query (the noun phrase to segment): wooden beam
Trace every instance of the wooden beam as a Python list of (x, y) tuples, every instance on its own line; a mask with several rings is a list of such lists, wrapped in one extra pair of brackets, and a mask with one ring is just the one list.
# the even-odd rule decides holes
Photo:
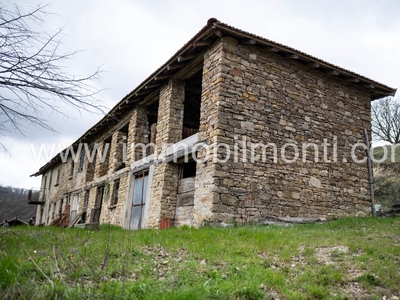
[(315, 68), (319, 68), (320, 66), (320, 64), (316, 62), (312, 62), (308, 64), (310, 67)]
[(214, 32), (218, 37), (222, 37), (223, 35), (223, 33), (219, 30), (215, 30), (215, 32)]
[(366, 84), (364, 85), (363, 86), (363, 87), (373, 89), (375, 88), (375, 85), (371, 84)]
[(267, 46), (265, 49), (272, 52), (279, 52), (280, 50), (278, 48), (271, 46)]
[(351, 78), (346, 80), (349, 82), (358, 83), (360, 80), (357, 78)]
[(299, 56), (295, 54), (289, 53), (285, 55), (286, 57), (297, 60), (298, 58), (299, 60)]
[(184, 66), (186, 64), (182, 63), (178, 63), (180, 64), (171, 64), (167, 66), (167, 70), (172, 70), (180, 68)]
[(206, 49), (198, 54), (196, 58), (187, 63), (185, 67), (184, 67), (178, 71), (172, 77), (172, 78), (182, 80), (186, 80), (198, 72), (203, 66), (204, 55), (206, 51)]
[(140, 105), (145, 105), (143, 104), (149, 105), (159, 99), (159, 89), (156, 89), (156, 90), (147, 95), (144, 99), (137, 103)]
[(247, 45), (251, 44), (249, 45), (255, 45), (257, 43), (256, 40), (252, 39), (250, 39), (245, 41), (242, 43)]
[(145, 86), (145, 89), (151, 89), (159, 86), (161, 84), (149, 84)]
[(188, 54), (190, 55), (182, 56), (178, 56), (177, 61), (180, 62), (181, 62), (195, 58), (198, 55), (194, 54)]
[(195, 42), (191, 45), (193, 45), (193, 48), (199, 47), (206, 46), (210, 45), (212, 43), (209, 41), (197, 41), (199, 42)]
[(148, 94), (148, 91), (139, 91), (141, 92), (136, 92), (135, 95), (137, 97), (143, 95)]
[(332, 71), (328, 74), (332, 75), (337, 76), (340, 74), (338, 71), (334, 70), (335, 71)]
[(172, 75), (158, 75), (154, 77), (154, 81), (158, 81), (166, 79), (170, 77)]

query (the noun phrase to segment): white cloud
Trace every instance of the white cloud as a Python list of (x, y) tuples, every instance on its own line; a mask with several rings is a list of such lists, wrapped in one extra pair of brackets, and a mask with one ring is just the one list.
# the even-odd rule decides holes
[[(225, 1), (184, 1), (172, 0), (160, 2), (151, 1), (107, 0), (70, 1), (66, 2), (52, 0), (48, 10), (58, 14), (50, 17), (43, 25), (44, 30), (53, 31), (65, 25), (64, 49), (71, 51), (81, 48), (85, 50), (69, 62), (71, 71), (84, 75), (93, 72), (98, 65), (103, 65), (102, 81), (98, 83), (101, 89), (106, 89), (103, 95), (105, 104), (110, 107), (114, 105), (168, 59), (196, 33), (204, 26), (209, 18), (214, 17), (225, 23), (287, 45), (394, 87), (400, 86), (400, 21), (398, 17), (399, 5), (398, 1), (325, 1), (259, 1), (253, 0), (241, 1), (237, 0)], [(77, 116), (77, 120), (67, 120), (55, 114), (46, 116), (52, 126), (63, 134), (58, 135), (36, 128), (29, 129), (25, 137), (14, 135), (0, 139), (12, 153), (11, 158), (0, 151), (0, 184), (25, 187), (38, 186), (41, 180), (29, 178), (29, 175), (37, 171), (46, 161), (34, 164), (28, 143), (33, 142), (50, 143), (54, 142), (69, 143), (79, 137), (91, 126), (95, 124), (100, 117), (83, 114), (82, 117), (72, 110), (65, 108), (68, 114)], [(33, 0), (16, 1), (25, 8), (38, 2)]]

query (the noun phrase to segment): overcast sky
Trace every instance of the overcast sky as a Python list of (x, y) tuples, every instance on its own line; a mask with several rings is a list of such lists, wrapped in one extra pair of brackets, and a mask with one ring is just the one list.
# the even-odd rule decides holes
[[(332, 1), (299, 1), (295, 0), (261, 1), (219, 1), (215, 0), (187, 1), (80, 0), (48, 1), (50, 5), (47, 10), (56, 14), (46, 19), (43, 29), (51, 33), (64, 26), (64, 50), (84, 50), (69, 62), (72, 71), (81, 75), (89, 74), (101, 65), (104, 72), (98, 87), (104, 90), (102, 100), (109, 108), (113, 106), (167, 60), (182, 46), (204, 26), (209, 18), (214, 17), (225, 23), (292, 47), (380, 82), (393, 87), (400, 87), (400, 2), (396, 0)], [(32, 148), (38, 148), (41, 143), (49, 145), (58, 143), (64, 147), (68, 146), (99, 120), (99, 115), (80, 114), (66, 107), (66, 111), (74, 118), (67, 119), (55, 114), (44, 116), (59, 133), (52, 133), (40, 128), (29, 126), (25, 127), (25, 136), (13, 132), (5, 136), (0, 136), (1, 141), (8, 149), (11, 155), (0, 150), (0, 184), (26, 188), (39, 187), (41, 178), (28, 177), (48, 161), (44, 157), (38, 158)], [(46, 1), (21, 0), (4, 3), (16, 3), (23, 8), (41, 3), (45, 5)]]

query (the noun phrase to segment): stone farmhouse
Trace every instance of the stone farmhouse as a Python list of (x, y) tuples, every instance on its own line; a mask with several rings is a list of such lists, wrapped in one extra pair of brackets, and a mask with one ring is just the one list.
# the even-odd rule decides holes
[(371, 197), (367, 164), (364, 147), (354, 147), (365, 141), (364, 130), (371, 131), (371, 100), (395, 94), (395, 89), (292, 48), (235, 28), (211, 18), (204, 27), (163, 65), (126, 96), (106, 115), (64, 151), (56, 156), (31, 176), (43, 176), (39, 196), (28, 201), (38, 205), (36, 224), (70, 226), (75, 225), (88, 227), (109, 222), (127, 229), (158, 228), (183, 225), (198, 227), (208, 222), (213, 224), (235, 222), (239, 223), (258, 222), (270, 217), (330, 218), (343, 216), (368, 215), (371, 211)]

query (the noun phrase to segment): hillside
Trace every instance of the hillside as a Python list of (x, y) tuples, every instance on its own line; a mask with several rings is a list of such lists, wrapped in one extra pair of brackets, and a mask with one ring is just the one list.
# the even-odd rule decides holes
[(0, 220), (11, 219), (17, 217), (23, 221), (28, 222), (30, 218), (36, 215), (36, 205), (29, 205), (27, 202), (27, 198), (28, 190), (22, 188), (6, 187), (0, 186)]
[(230, 299), (234, 300), (291, 299), (396, 299), (400, 292), (400, 218), (350, 218), (319, 224), (292, 225), (285, 227), (275, 225), (222, 228), (206, 228), (194, 229), (186, 227), (161, 230), (149, 230), (129, 231), (104, 224), (99, 231), (90, 231), (75, 228), (65, 229), (50, 227), (17, 227), (0, 230), (0, 299), (144, 299)]
[[(381, 147), (374, 149), (374, 158), (377, 160), (384, 160), (381, 162), (373, 162), (373, 168), (375, 187), (375, 200), (376, 204), (380, 204), (384, 210), (390, 209), (392, 204), (400, 202), (400, 145), (396, 150), (394, 154), (392, 160), (392, 150), (390, 145), (384, 147), (387, 149), (385, 150)], [(384, 151), (387, 151), (386, 159), (384, 159)]]

